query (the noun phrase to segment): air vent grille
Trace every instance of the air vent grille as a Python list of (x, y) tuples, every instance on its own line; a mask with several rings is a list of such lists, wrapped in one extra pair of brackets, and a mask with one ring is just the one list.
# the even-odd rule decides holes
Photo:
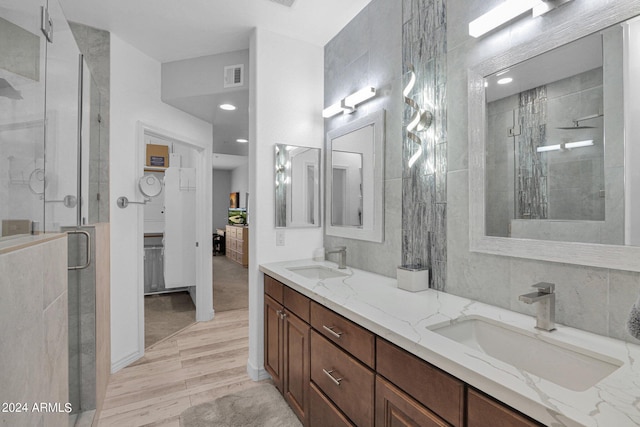
[(244, 64), (237, 64), (239, 65), (225, 66), (224, 69), (224, 88), (228, 88), (242, 86), (244, 85)]

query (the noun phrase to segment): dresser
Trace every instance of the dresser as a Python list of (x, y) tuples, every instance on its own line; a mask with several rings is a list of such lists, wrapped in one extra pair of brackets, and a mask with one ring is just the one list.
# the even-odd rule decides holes
[(241, 226), (227, 225), (226, 228), (225, 238), (226, 250), (226, 256), (233, 261), (238, 263), (245, 267), (248, 267), (248, 252), (249, 228), (245, 226)]

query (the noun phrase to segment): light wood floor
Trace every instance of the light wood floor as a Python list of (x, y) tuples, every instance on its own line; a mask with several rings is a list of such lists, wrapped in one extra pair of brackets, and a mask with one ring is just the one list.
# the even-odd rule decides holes
[(99, 426), (133, 427), (138, 426), (164, 426), (179, 427), (179, 414), (189, 407), (213, 400), (221, 396), (255, 386), (246, 373), (246, 365), (248, 357), (248, 309), (242, 309), (217, 313), (212, 321), (193, 324), (177, 334), (147, 349), (143, 359), (111, 376), (103, 409), (99, 421)]

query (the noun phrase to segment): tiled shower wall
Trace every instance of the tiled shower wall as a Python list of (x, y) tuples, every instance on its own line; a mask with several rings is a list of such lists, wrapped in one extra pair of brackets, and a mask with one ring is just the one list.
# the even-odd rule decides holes
[[(447, 61), (446, 54), (446, 0), (403, 0), (403, 65), (404, 85), (409, 81), (409, 66), (415, 68), (416, 82), (408, 96), (420, 106), (433, 114), (431, 126), (415, 134), (421, 139), (422, 155), (410, 168), (408, 163), (417, 148), (415, 142), (408, 138), (405, 126), (403, 132), (402, 237), (402, 265), (423, 265), (431, 269), (431, 287), (441, 290), (445, 290), (447, 253), (446, 237), (447, 215), (447, 133), (446, 84)], [(402, 123), (407, 124), (415, 108), (405, 104)]]

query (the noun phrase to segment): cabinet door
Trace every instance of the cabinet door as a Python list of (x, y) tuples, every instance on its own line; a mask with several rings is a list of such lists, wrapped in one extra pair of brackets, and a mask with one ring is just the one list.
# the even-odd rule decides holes
[(376, 379), (376, 404), (375, 427), (412, 427), (416, 426), (427, 427), (449, 427), (450, 425), (442, 420), (426, 408), (387, 381), (378, 376)]
[(309, 371), (309, 357), (310, 345), (309, 340), (310, 326), (287, 310), (285, 310), (284, 327), (284, 376), (283, 393), (285, 398), (302, 423), (305, 424), (305, 419), (308, 413), (309, 399), (309, 384), (310, 380)]
[(470, 427), (541, 427), (542, 425), (530, 419), (508, 407), (474, 390), (468, 389), (467, 417), (468, 421), (467, 425)]
[(267, 371), (272, 377), (275, 385), (282, 394), (283, 391), (283, 322), (282, 317), (283, 313), (283, 306), (265, 294), (264, 301), (264, 364)]

